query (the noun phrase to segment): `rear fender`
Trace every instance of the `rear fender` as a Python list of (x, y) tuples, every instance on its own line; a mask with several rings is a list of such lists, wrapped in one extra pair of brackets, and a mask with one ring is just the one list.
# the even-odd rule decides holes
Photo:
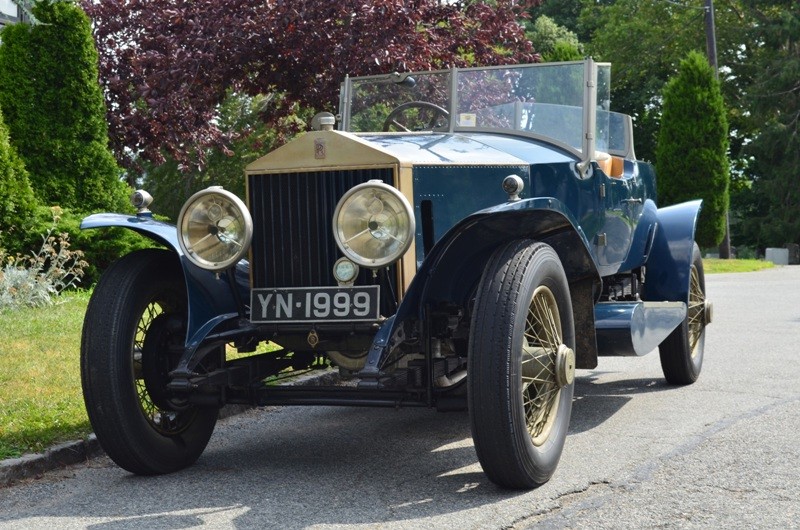
[(702, 201), (696, 200), (662, 208), (657, 211), (658, 224), (652, 248), (646, 263), (646, 274), (643, 295), (644, 300), (653, 301), (688, 301), (689, 283), (695, 232)]
[[(80, 229), (92, 229), (112, 227), (120, 227), (132, 230), (174, 251), (179, 259), (184, 275), (188, 300), (188, 319), (185, 345), (188, 349), (195, 350), (209, 333), (221, 323), (239, 317), (239, 310), (237, 300), (226, 274), (217, 274), (200, 268), (191, 263), (183, 254), (179, 248), (177, 230), (174, 225), (155, 220), (151, 217), (104, 213), (84, 217)], [(247, 299), (249, 290), (246, 280), (238, 269), (235, 274), (241, 299)]]
[(658, 210), (654, 202), (648, 199), (644, 203), (641, 214), (638, 221), (627, 256), (619, 268), (621, 272), (633, 270), (641, 266), (646, 262), (651, 251), (653, 243), (658, 227)]
[(512, 240), (526, 238), (550, 244), (558, 254), (570, 283), (576, 326), (576, 336), (582, 338), (583, 343), (578, 345), (579, 358), (578, 365), (596, 365), (596, 344), (593, 326), (594, 322), (593, 302), (600, 283), (600, 277), (586, 237), (563, 203), (553, 198), (534, 198), (503, 204), (471, 214), (453, 227), (433, 246), (415, 275), (393, 319), (388, 320), (379, 334), (382, 342), (374, 342), (368, 357), (367, 368), (359, 374), (363, 377), (377, 376), (381, 365), (397, 342), (386, 338), (404, 335), (401, 326), (409, 320), (426, 321), (425, 311), (443, 304), (455, 304), (462, 307), (468, 306), (489, 259), (496, 248)]

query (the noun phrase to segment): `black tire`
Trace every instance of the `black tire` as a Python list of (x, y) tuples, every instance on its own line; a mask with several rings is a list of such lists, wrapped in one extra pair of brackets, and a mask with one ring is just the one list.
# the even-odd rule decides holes
[(175, 367), (183, 346), (187, 314), (187, 300), (182, 273), (175, 254), (168, 251), (151, 249), (134, 252), (118, 260), (103, 274), (92, 295), (84, 321), (81, 350), (81, 370), (83, 393), (88, 416), (101, 446), (111, 459), (121, 467), (133, 473), (145, 475), (169, 473), (193, 464), (206, 447), (216, 423), (218, 408), (199, 407), (177, 400), (166, 392), (167, 373)]
[[(574, 323), (569, 288), (564, 270), (555, 251), (544, 243), (523, 240), (513, 242), (498, 249), (488, 261), (479, 287), (472, 318), (468, 365), (468, 404), (474, 443), (479, 460), (488, 478), (501, 487), (518, 489), (538, 487), (548, 481), (555, 471), (562, 452), (570, 420), (574, 387), (575, 343)], [(550, 336), (542, 336), (544, 322), (550, 327)]]
[(662, 369), (668, 383), (678, 385), (684, 385), (694, 383), (700, 375), (704, 354), (705, 328), (710, 317), (706, 302), (704, 274), (701, 252), (696, 242), (693, 248), (692, 262), (690, 268), (690, 282), (688, 299), (687, 315), (684, 321), (659, 345), (659, 351)]

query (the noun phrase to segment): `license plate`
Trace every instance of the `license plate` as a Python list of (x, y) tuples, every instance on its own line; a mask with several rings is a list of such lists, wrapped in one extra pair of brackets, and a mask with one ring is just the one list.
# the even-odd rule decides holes
[(379, 316), (379, 286), (361, 286), (355, 287), (276, 288), (253, 289), (251, 293), (251, 321), (255, 323), (286, 323), (348, 321), (370, 321), (377, 320)]

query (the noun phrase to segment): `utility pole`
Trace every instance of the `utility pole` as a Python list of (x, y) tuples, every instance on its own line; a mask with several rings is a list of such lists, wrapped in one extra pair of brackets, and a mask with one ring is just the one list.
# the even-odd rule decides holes
[(718, 79), (717, 49), (716, 45), (715, 26), (713, 0), (705, 0), (705, 27), (707, 51), (707, 55), (710, 65), (713, 67), (715, 75)]
[[(714, 13), (713, 0), (705, 0), (705, 26), (707, 53), (708, 60), (714, 71), (715, 76), (718, 80), (718, 68)], [(725, 234), (719, 248), (719, 257), (723, 259), (731, 259), (729, 210), (726, 210), (725, 219)]]

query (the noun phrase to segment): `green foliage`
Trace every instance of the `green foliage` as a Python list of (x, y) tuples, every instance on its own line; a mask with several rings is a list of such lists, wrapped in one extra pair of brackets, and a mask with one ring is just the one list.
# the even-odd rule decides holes
[(745, 93), (748, 107), (760, 124), (758, 133), (745, 151), (752, 159), (745, 171), (753, 185), (741, 187), (732, 198), (737, 210), (732, 222), (735, 244), (754, 246), (762, 250), (766, 247), (782, 247), (787, 243), (800, 243), (800, 91), (797, 83), (800, 78), (800, 14), (795, 3), (785, 2), (746, 2), (750, 10), (748, 15), (757, 22), (747, 34), (751, 59), (744, 74), (751, 80)]
[(54, 211), (52, 225), (42, 237), (40, 248), (29, 256), (7, 256), (4, 250), (0, 247), (0, 263), (4, 263), (0, 271), (0, 309), (18, 309), (22, 307), (37, 307), (53, 305), (55, 298), (65, 290), (78, 284), (87, 264), (83, 259), (83, 253), (78, 250), (70, 250), (69, 234), (56, 232), (58, 217)]
[[(547, 16), (555, 23), (574, 32), (579, 28), (578, 22), (581, 11), (582, 5), (580, 1), (572, 0), (546, 0), (529, 9), (531, 19), (536, 19), (542, 16)], [(535, 48), (538, 52), (538, 48)]]
[(704, 56), (698, 52), (690, 52), (686, 59), (681, 62), (678, 73), (666, 86), (663, 93), (663, 112), (656, 154), (659, 204), (664, 206), (698, 198), (704, 201), (695, 240), (702, 246), (718, 245), (725, 233), (725, 217), (729, 202), (728, 128), (725, 107), (718, 82), (711, 67)]
[[(100, 270), (122, 254), (145, 245), (141, 237), (122, 229), (81, 232), (78, 225), (85, 212), (104, 211), (131, 211), (127, 201), (128, 187), (120, 180), (121, 172), (108, 148), (108, 135), (103, 96), (98, 82), (97, 53), (94, 47), (89, 19), (74, 2), (37, 2), (33, 9), (39, 24), (20, 23), (6, 26), (0, 35), (0, 102), (8, 127), (8, 137), (0, 126), (0, 242), (10, 255), (36, 253), (41, 244), (40, 234), (47, 233), (52, 223), (51, 205), (64, 209), (54, 233), (65, 233), (74, 248), (83, 251), (89, 264), (85, 271), (84, 284), (89, 285), (97, 279)], [(9, 135), (12, 149), (6, 149)]]
[(543, 60), (546, 62), (557, 62), (583, 60), (584, 55), (580, 50), (580, 46), (573, 46), (571, 43), (563, 41), (557, 41), (552, 50), (542, 55)]
[[(705, 12), (699, 4), (660, 1), (618, 0), (611, 2), (584, 1), (576, 32), (586, 44), (587, 54), (596, 59), (612, 63), (612, 110), (632, 115), (634, 122), (637, 157), (654, 162), (661, 113), (661, 101), (658, 96), (681, 60), (690, 50), (703, 50), (706, 46), (704, 19)], [(742, 60), (743, 31), (748, 19), (741, 11), (738, 0), (717, 0), (715, 6), (718, 64), (727, 68), (733, 67)], [(738, 149), (749, 130), (742, 120), (740, 101), (742, 90), (737, 77), (729, 77), (723, 84), (724, 98), (730, 103), (729, 118), (731, 129), (737, 136), (732, 144), (732, 157), (737, 158), (740, 154)]]
[(34, 25), (20, 23), (7, 26), (0, 36), (3, 42), (0, 48), (0, 104), (5, 114), (12, 141), (26, 166), (34, 192), (43, 204), (89, 211), (124, 208), (126, 189), (120, 180), (121, 173), (108, 147), (108, 136), (103, 97), (98, 81), (98, 56), (93, 43), (89, 19), (75, 3), (45, 0), (36, 4), (33, 11), (40, 24)]
[(707, 258), (703, 260), (704, 274), (752, 272), (771, 268), (775, 267), (773, 263), (768, 261), (752, 259), (729, 259)]
[(581, 51), (582, 47), (579, 42), (576, 34), (564, 27), (558, 25), (549, 17), (542, 15), (536, 19), (526, 32), (526, 36), (531, 42), (537, 52), (541, 54), (544, 61), (549, 62), (582, 59)]
[(7, 254), (13, 256), (17, 254), (29, 255), (41, 246), (41, 235), (47, 232), (53, 224), (53, 214), (55, 209), (58, 218), (53, 232), (59, 234), (66, 233), (72, 249), (81, 251), (87, 264), (84, 268), (84, 272), (81, 282), (81, 287), (89, 287), (97, 281), (102, 271), (118, 258), (137, 249), (155, 246), (153, 241), (127, 229), (121, 228), (106, 228), (95, 230), (80, 230), (80, 223), (84, 215), (69, 209), (39, 207), (14, 233), (3, 234), (3, 246)]
[(0, 111), (0, 247), (2, 246), (3, 234), (17, 230), (25, 219), (29, 218), (35, 207), (35, 198), (24, 165), (9, 141), (8, 131)]
[[(245, 200), (244, 173), (245, 166), (267, 153), (276, 144), (276, 134), (263, 123), (263, 115), (281, 96), (271, 95), (248, 96), (240, 93), (230, 92), (218, 109), (217, 125), (221, 131), (234, 137), (229, 151), (214, 147), (205, 149), (202, 157), (205, 161), (201, 167), (184, 168), (174, 158), (167, 156), (167, 161), (160, 165), (145, 164), (145, 170), (141, 177), (142, 187), (154, 196), (153, 212), (175, 221), (184, 202), (194, 193), (212, 185), (220, 185)], [(288, 119), (304, 125), (304, 118), (310, 122), (310, 111), (299, 111)]]
[[(681, 56), (689, 49), (695, 48), (700, 44), (697, 40), (702, 34), (702, 28), (698, 26), (697, 38), (689, 38), (684, 34), (693, 26), (686, 23), (687, 10), (677, 10), (674, 14), (666, 3), (631, 0), (621, 0), (608, 4), (585, 2), (579, 21), (581, 32), (591, 36), (587, 46), (588, 54), (598, 59), (612, 63), (612, 110), (631, 115), (634, 121), (636, 154), (640, 159), (654, 161), (660, 114), (660, 102), (657, 97)], [(694, 44), (689, 47), (682, 43), (688, 40)]]

